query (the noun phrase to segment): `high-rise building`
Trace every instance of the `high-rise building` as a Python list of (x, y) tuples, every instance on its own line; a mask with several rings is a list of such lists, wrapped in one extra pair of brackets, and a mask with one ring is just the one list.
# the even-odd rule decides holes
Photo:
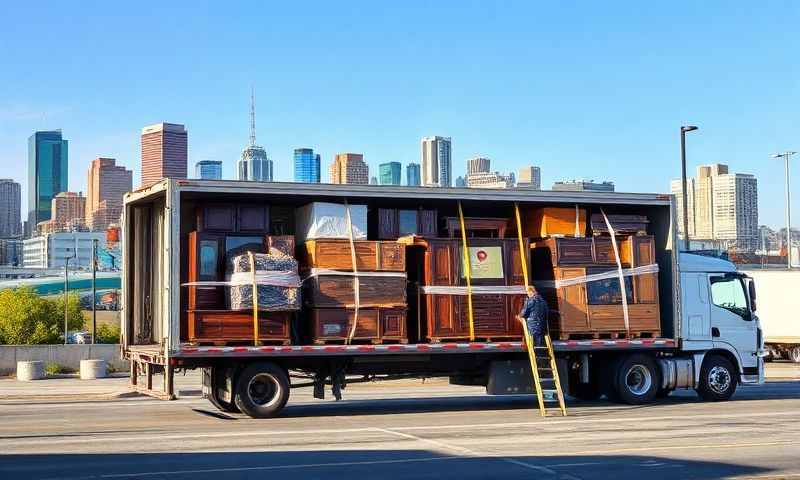
[(200, 160), (195, 165), (195, 178), (203, 180), (222, 180), (222, 161), (216, 160)]
[(22, 236), (21, 213), (21, 185), (11, 179), (0, 179), (0, 239), (5, 238), (17, 238)]
[(455, 187), (458, 188), (466, 188), (467, 184), (466, 179), (462, 176), (458, 176), (455, 181)]
[[(757, 179), (751, 174), (729, 173), (728, 166), (721, 163), (697, 167), (697, 178), (687, 180), (687, 190), (689, 213), (689, 239), (718, 240), (728, 249), (751, 252), (759, 248), (761, 240), (758, 227), (757, 188)], [(683, 236), (682, 219), (681, 182), (674, 179), (671, 183), (671, 192), (676, 194), (679, 208), (679, 231)]]
[(370, 179), (369, 184), (372, 185), (379, 185), (378, 178), (374, 176), (373, 175)]
[(68, 190), (68, 141), (63, 139), (61, 130), (53, 131), (38, 131), (29, 137), (28, 146), (28, 210), (26, 235), (30, 235), (38, 223), (51, 219), (51, 202), (55, 194)]
[(522, 188), (526, 188), (536, 190), (541, 190), (541, 172), (539, 167), (535, 166), (527, 166), (519, 169), (519, 175), (517, 179), (517, 187)]
[(411, 162), (406, 167), (406, 182), (408, 186), (421, 186), (420, 164)]
[(379, 183), (382, 185), (401, 185), (402, 170), (402, 166), (400, 162), (388, 162), (379, 165)]
[(273, 182), (273, 162), (268, 156), (266, 151), (263, 147), (256, 145), (255, 112), (255, 102), (254, 91), (251, 91), (250, 128), (249, 144), (243, 151), (240, 159), (237, 163), (237, 179), (244, 181)]
[(321, 159), (319, 154), (315, 154), (312, 148), (299, 148), (294, 150), (294, 181), (305, 183), (320, 183), (321, 179)]
[(490, 159), (482, 157), (475, 157), (467, 160), (467, 177), (474, 174), (485, 173), (490, 173)]
[(73, 225), (77, 226), (85, 223), (86, 199), (81, 192), (61, 192), (54, 196), (51, 207), (52, 213), (52, 222), (59, 226)]
[(473, 188), (510, 188), (514, 186), (515, 182), (515, 177), (513, 173), (506, 175), (501, 174), (498, 172), (479, 172), (477, 173), (469, 174), (466, 179), (466, 186)]
[(9, 238), (5, 239), (0, 239), (0, 265), (5, 266), (22, 266), (23, 242), (21, 239), (14, 239)]
[(133, 188), (132, 180), (133, 172), (120, 165), (116, 165), (115, 159), (99, 157), (91, 162), (88, 173), (85, 220), (87, 227), (94, 231), (105, 231), (111, 223), (118, 223), (122, 212), (123, 202), (123, 196)]
[(164, 178), (187, 179), (188, 149), (188, 134), (183, 124), (159, 123), (142, 128), (141, 136), (141, 185), (146, 187), (158, 182)]
[(337, 154), (329, 169), (330, 179), (331, 183), (336, 184), (369, 184), (369, 170), (368, 165), (364, 162), (362, 154), (350, 153)]
[(554, 191), (576, 191), (580, 192), (584, 191), (601, 192), (615, 192), (614, 182), (604, 181), (599, 183), (592, 180), (584, 180), (582, 181), (572, 180), (570, 181), (559, 181), (554, 183), (552, 189)]
[(452, 185), (451, 138), (447, 137), (434, 136), (432, 137), (424, 137), (421, 142), (422, 185), (432, 187), (449, 187)]

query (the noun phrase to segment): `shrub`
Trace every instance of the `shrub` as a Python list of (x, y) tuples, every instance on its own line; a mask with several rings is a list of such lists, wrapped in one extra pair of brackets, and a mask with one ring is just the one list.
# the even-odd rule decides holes
[[(64, 305), (63, 295), (56, 300), (51, 300), (37, 295), (32, 289), (25, 287), (15, 289), (0, 290), (0, 344), (38, 344), (63, 343)], [(67, 307), (68, 328), (73, 331), (82, 328), (83, 322), (83, 316), (81, 312), (77, 295), (72, 294), (68, 296)]]
[(51, 376), (66, 373), (68, 373), (68, 369), (59, 364), (55, 362), (48, 362), (45, 367), (45, 373), (47, 376)]
[(106, 324), (102, 324), (97, 327), (95, 343), (106, 344), (115, 344), (119, 343), (120, 339), (120, 326), (115, 324), (113, 325)]

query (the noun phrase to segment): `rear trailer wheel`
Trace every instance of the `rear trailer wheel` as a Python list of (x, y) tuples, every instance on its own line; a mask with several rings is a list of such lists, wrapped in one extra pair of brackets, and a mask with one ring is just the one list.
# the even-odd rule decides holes
[[(228, 379), (226, 375), (233, 375), (233, 369), (218, 367), (211, 367), (211, 387), (208, 395), (208, 399), (218, 410), (228, 413), (240, 413), (240, 409), (236, 405), (234, 401), (235, 393), (233, 388), (234, 384), (234, 378)], [(224, 392), (219, 391), (223, 389), (230, 391), (230, 401), (226, 401), (222, 396)], [(226, 388), (225, 383), (230, 380), (230, 386)]]
[(789, 358), (795, 363), (800, 363), (800, 346), (794, 346), (789, 352)]
[(703, 362), (701, 368), (699, 385), (696, 391), (701, 398), (706, 401), (719, 401), (728, 400), (735, 392), (738, 382), (738, 373), (732, 363), (724, 357), (717, 355), (709, 355)]
[(661, 372), (653, 358), (643, 354), (634, 354), (621, 359), (618, 364), (614, 385), (620, 400), (624, 403), (635, 405), (650, 403), (655, 399), (661, 384)]
[(278, 415), (288, 401), (290, 385), (286, 371), (273, 363), (256, 363), (248, 366), (240, 374), (236, 385), (235, 404), (244, 413), (253, 418), (270, 418)]

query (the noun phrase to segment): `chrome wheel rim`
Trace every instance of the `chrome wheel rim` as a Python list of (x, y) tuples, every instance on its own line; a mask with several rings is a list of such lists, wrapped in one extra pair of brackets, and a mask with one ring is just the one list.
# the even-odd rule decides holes
[(649, 369), (643, 365), (637, 365), (630, 366), (625, 377), (626, 386), (631, 393), (637, 396), (641, 396), (647, 393), (652, 386), (653, 382), (652, 375)]
[(266, 373), (261, 373), (252, 377), (248, 383), (248, 395), (254, 404), (267, 407), (277, 403), (279, 397), (278, 393), (281, 388), (277, 380), (273, 375)]
[(727, 368), (720, 366), (715, 366), (709, 371), (708, 378), (708, 387), (714, 392), (718, 394), (725, 394), (730, 387), (731, 383), (731, 375)]

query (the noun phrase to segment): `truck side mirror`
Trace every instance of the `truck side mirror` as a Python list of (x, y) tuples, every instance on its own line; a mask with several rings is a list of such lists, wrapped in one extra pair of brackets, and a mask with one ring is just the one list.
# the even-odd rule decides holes
[(753, 279), (749, 279), (748, 284), (748, 291), (750, 299), (751, 312), (755, 312), (756, 310), (756, 296), (755, 283)]

